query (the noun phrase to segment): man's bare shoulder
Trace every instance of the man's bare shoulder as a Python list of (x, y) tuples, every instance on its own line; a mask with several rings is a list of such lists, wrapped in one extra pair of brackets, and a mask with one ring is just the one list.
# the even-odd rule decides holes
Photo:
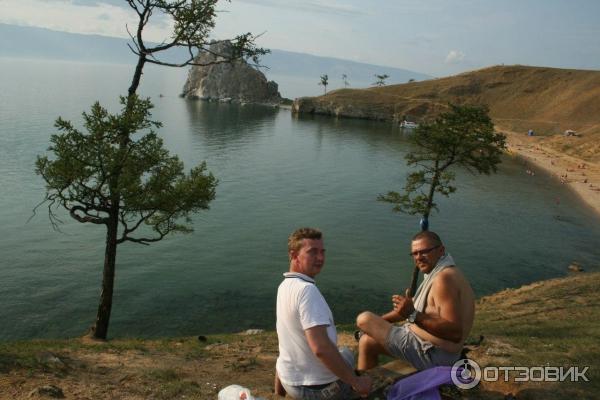
[(432, 286), (432, 290), (436, 291), (440, 290), (444, 290), (459, 289), (467, 284), (468, 285), (465, 277), (458, 267), (449, 267), (439, 272), (434, 279)]
[(434, 280), (434, 284), (451, 284), (456, 282), (461, 279), (465, 279), (462, 273), (457, 267), (453, 266), (444, 269), (438, 273)]
[(440, 294), (444, 293), (448, 294), (453, 293), (468, 293), (472, 298), (473, 294), (472, 289), (467, 279), (460, 269), (456, 267), (451, 267), (443, 270), (436, 276), (432, 285), (432, 292), (435, 294)]

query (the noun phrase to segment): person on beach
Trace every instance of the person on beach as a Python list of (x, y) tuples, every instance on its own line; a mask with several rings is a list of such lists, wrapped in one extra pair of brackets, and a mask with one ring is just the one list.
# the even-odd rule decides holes
[[(437, 366), (451, 366), (460, 359), (464, 341), (468, 336), (473, 323), (475, 307), (474, 302), (474, 294), (468, 281), (456, 266), (451, 255), (445, 252), (445, 248), (439, 236), (432, 231), (423, 231), (413, 237), (411, 245), (411, 254), (415, 264), (424, 275), (424, 280), (418, 288), (414, 300), (410, 295), (410, 289), (407, 290), (405, 296), (397, 295), (392, 296), (393, 310), (382, 316), (366, 311), (357, 316), (357, 325), (364, 334), (360, 337), (359, 345), (358, 371), (367, 370), (378, 365), (378, 354), (385, 354), (405, 360), (419, 371)], [(393, 324), (405, 320), (406, 323), (398, 326)]]
[(282, 396), (286, 394), (295, 399), (349, 399), (355, 392), (365, 398), (371, 390), (372, 380), (367, 376), (357, 376), (354, 371), (354, 356), (348, 348), (337, 350), (337, 334), (332, 313), (327, 303), (317, 287), (314, 279), (322, 270), (325, 260), (325, 250), (321, 231), (311, 228), (301, 228), (292, 233), (288, 239), (289, 272), (285, 273), (277, 293), (276, 313), (277, 317), (276, 327), (279, 345), (279, 356), (276, 363), (275, 393)]

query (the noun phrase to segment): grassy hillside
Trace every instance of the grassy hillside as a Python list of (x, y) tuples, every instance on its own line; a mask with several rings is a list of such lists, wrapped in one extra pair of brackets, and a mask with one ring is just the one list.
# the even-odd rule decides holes
[[(301, 100), (306, 102), (303, 107), (299, 104), (300, 111), (314, 112), (342, 116), (400, 121), (406, 116), (409, 120), (420, 121), (430, 119), (446, 108), (448, 103), (469, 104), (486, 104), (490, 109), (490, 113), (498, 129), (525, 133), (529, 129), (534, 129), (538, 135), (551, 136), (546, 144), (559, 150), (592, 161), (600, 161), (600, 71), (590, 71), (521, 66), (496, 66), (444, 78), (359, 90), (349, 89), (334, 91), (317, 98)], [(575, 130), (583, 136), (576, 138), (563, 138), (562, 133), (567, 129)]]
[[(0, 343), (0, 399), (16, 399), (47, 398), (43, 394), (50, 384), (59, 388), (66, 398), (83, 399), (214, 399), (221, 388), (231, 384), (239, 384), (250, 388), (253, 394), (268, 399), (277, 399), (272, 393), (273, 372), (277, 353), (277, 339), (274, 331), (249, 335), (239, 334), (153, 340), (118, 339), (106, 343), (90, 342), (81, 339), (33, 341)], [(503, 399), (510, 393), (520, 400), (543, 399), (600, 398), (600, 294), (600, 273), (580, 273), (569, 277), (535, 283), (518, 289), (511, 289), (480, 299), (470, 341), (476, 341), (482, 334), (484, 338), (480, 344), (470, 346), (469, 356), (483, 366), (590, 366), (586, 375), (590, 382), (568, 383), (527, 383), (509, 382), (483, 383), (476, 388), (453, 394), (452, 398), (473, 399)], [(412, 371), (398, 361), (382, 365), (374, 374), (380, 384)], [(339, 327), (340, 344), (352, 347), (356, 345), (351, 333), (354, 327)]]
[(600, 284), (600, 273), (581, 273), (564, 278), (538, 282), (515, 289), (510, 289), (483, 298), (478, 302), (475, 324), (471, 333), (473, 338), (484, 334), (483, 344), (467, 354), (482, 366), (545, 366), (589, 368), (586, 375), (590, 382), (549, 382), (531, 383), (507, 382), (485, 383), (480, 386), (478, 398), (490, 399), (499, 394), (512, 393), (519, 399), (541, 399), (600, 398), (600, 293), (597, 289)]

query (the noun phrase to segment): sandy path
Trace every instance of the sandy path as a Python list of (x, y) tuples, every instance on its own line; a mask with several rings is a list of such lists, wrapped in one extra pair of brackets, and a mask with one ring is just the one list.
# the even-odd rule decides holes
[(541, 168), (552, 174), (562, 183), (566, 185), (576, 192), (586, 204), (587, 204), (598, 214), (600, 214), (600, 164), (588, 162), (560, 153), (543, 145), (543, 138), (534, 136), (530, 137), (523, 134), (502, 130), (507, 136), (507, 146), (509, 154), (518, 156), (531, 163), (527, 173), (535, 173), (536, 167)]

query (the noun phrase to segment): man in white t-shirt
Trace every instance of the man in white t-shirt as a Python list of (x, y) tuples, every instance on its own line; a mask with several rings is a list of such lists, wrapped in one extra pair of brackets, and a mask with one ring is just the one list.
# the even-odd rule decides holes
[(292, 233), (288, 239), (288, 253), (290, 261), (290, 267), (278, 289), (277, 300), (277, 331), (279, 343), (279, 355), (276, 365), (275, 390), (280, 396), (286, 393), (294, 399), (334, 400), (349, 398), (354, 391), (365, 398), (370, 391), (372, 382), (368, 376), (356, 376), (353, 368), (354, 362), (352, 353), (347, 349), (339, 351), (337, 347), (337, 334), (332, 314), (325, 300), (315, 284), (314, 278), (323, 268), (325, 257), (322, 234), (319, 230), (311, 228), (301, 228)]

